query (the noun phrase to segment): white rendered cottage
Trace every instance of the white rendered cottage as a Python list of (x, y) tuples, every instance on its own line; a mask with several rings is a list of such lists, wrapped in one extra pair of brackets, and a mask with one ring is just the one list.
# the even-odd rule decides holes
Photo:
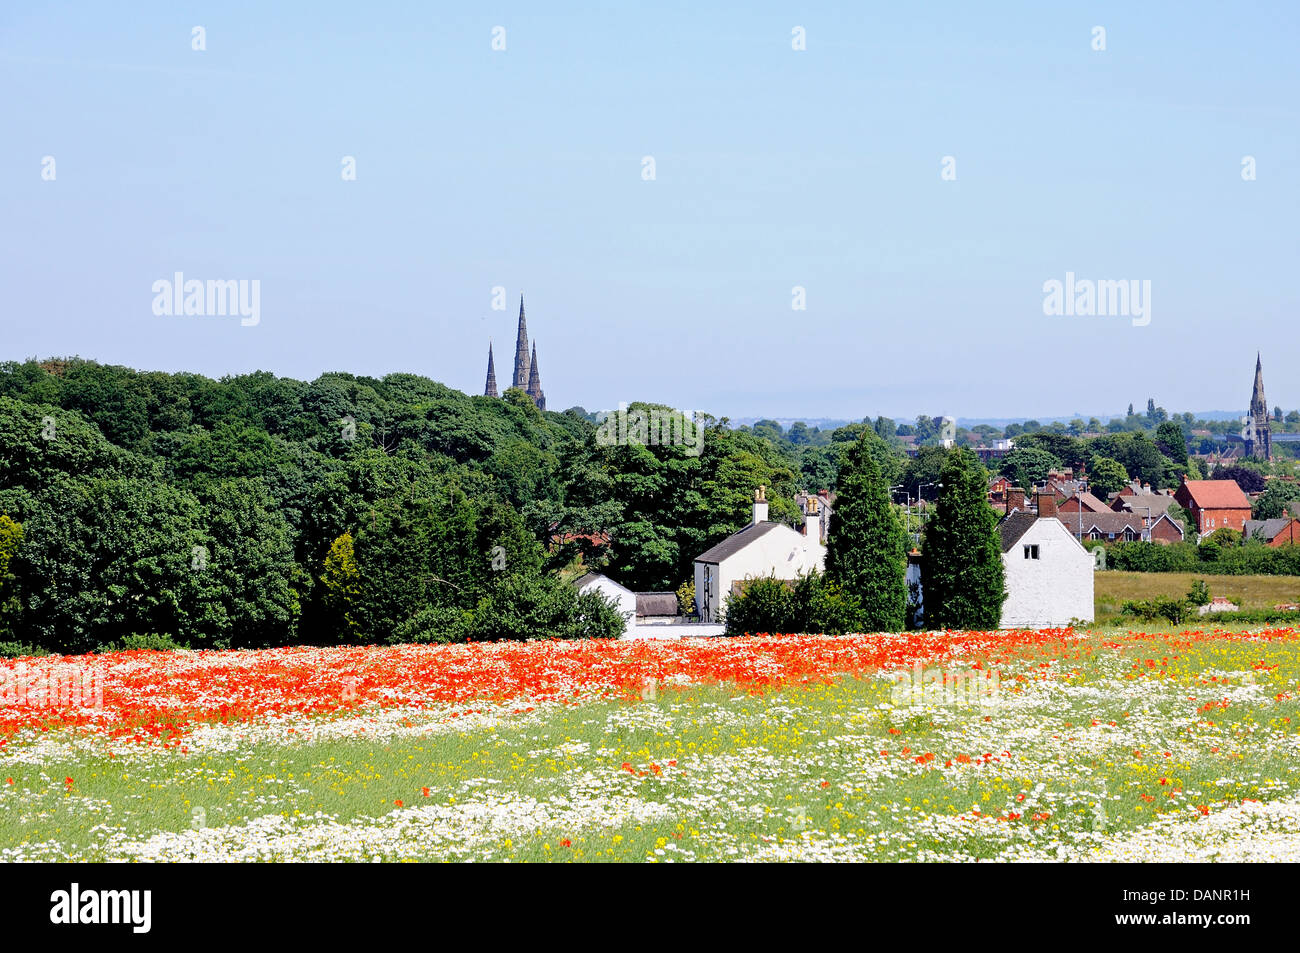
[(1001, 628), (1052, 628), (1066, 625), (1076, 619), (1091, 622), (1094, 617), (1094, 559), (1060, 519), (1016, 511), (1004, 518), (998, 525), (1008, 596), (1002, 607)]
[(805, 516), (805, 532), (801, 533), (785, 524), (769, 522), (765, 488), (760, 487), (755, 496), (750, 524), (700, 555), (694, 562), (695, 602), (701, 623), (722, 622), (727, 597), (731, 594), (735, 583), (763, 577), (791, 580), (814, 569), (824, 570), (825, 550), (821, 536), (821, 518), (816, 496), (810, 498)]
[(637, 602), (637, 594), (604, 575), (593, 572), (589, 572), (573, 581), (573, 585), (580, 593), (593, 589), (609, 600), (613, 600), (626, 623), (626, 631), (630, 631), (636, 624)]

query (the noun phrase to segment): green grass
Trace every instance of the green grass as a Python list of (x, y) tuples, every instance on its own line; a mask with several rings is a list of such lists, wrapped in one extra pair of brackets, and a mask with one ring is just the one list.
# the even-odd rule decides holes
[(1245, 610), (1271, 609), (1277, 604), (1300, 603), (1300, 577), (1268, 575), (1233, 576), (1187, 573), (1143, 573), (1107, 570), (1095, 573), (1095, 613), (1099, 620), (1117, 618), (1124, 602), (1134, 600), (1149, 600), (1159, 596), (1178, 598), (1186, 595), (1195, 579), (1207, 581), (1212, 596), (1225, 596)]

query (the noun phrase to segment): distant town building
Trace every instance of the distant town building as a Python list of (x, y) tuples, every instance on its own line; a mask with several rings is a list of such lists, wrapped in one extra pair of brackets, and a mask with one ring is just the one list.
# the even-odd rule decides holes
[(1104, 502), (1088, 491), (1084, 490), (1074, 493), (1062, 501), (1058, 501), (1058, 511), (1062, 513), (1069, 513), (1082, 511), (1088, 513), (1097, 513), (1110, 511)]
[(1249, 412), (1251, 423), (1248, 427), (1245, 439), (1245, 455), (1257, 457), (1267, 460), (1272, 460), (1272, 443), (1270, 421), (1270, 414), (1264, 392), (1261, 356), (1257, 351), (1257, 363)]
[(1272, 547), (1278, 547), (1300, 542), (1300, 520), (1293, 515), (1265, 520), (1247, 520), (1244, 525), (1243, 542), (1252, 539), (1257, 539)]
[(1168, 511), (1176, 502), (1173, 492), (1168, 490), (1153, 490), (1150, 485), (1133, 481), (1110, 497), (1109, 508), (1118, 512), (1150, 513), (1153, 518)]
[(1173, 496), (1178, 504), (1190, 514), (1195, 523), (1199, 537), (1221, 528), (1230, 528), (1239, 532), (1243, 531), (1245, 522), (1251, 518), (1251, 504), (1249, 499), (1234, 480), (1187, 480), (1185, 475), (1182, 483)]

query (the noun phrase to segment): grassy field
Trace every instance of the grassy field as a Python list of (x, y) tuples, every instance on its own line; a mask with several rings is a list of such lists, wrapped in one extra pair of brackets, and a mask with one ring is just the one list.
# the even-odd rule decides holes
[[(726, 684), (651, 683), (638, 697), (530, 705), (456, 718), (413, 707), (284, 722), (260, 734), (246, 723), (207, 725), (172, 747), (82, 746), (70, 728), (9, 737), (0, 779), (0, 860), (426, 860), (587, 861), (1099, 859), (1296, 859), (1300, 854), (1300, 643), (1289, 632), (1270, 638), (1131, 634), (1115, 629), (932, 666), (805, 681), (761, 692)], [(976, 699), (946, 686), (974, 673), (991, 691)]]
[(1116, 618), (1124, 601), (1146, 600), (1161, 596), (1178, 598), (1185, 595), (1196, 579), (1206, 580), (1212, 596), (1225, 596), (1245, 610), (1270, 609), (1279, 604), (1300, 602), (1300, 577), (1268, 575), (1236, 576), (1187, 573), (1140, 573), (1107, 570), (1095, 574), (1095, 612), (1099, 620)]

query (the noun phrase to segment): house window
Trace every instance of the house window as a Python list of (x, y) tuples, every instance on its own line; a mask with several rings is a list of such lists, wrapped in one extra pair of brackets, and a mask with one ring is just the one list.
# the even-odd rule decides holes
[(1023, 548), (1025, 559), (1039, 559), (1039, 545), (1025, 545)]

